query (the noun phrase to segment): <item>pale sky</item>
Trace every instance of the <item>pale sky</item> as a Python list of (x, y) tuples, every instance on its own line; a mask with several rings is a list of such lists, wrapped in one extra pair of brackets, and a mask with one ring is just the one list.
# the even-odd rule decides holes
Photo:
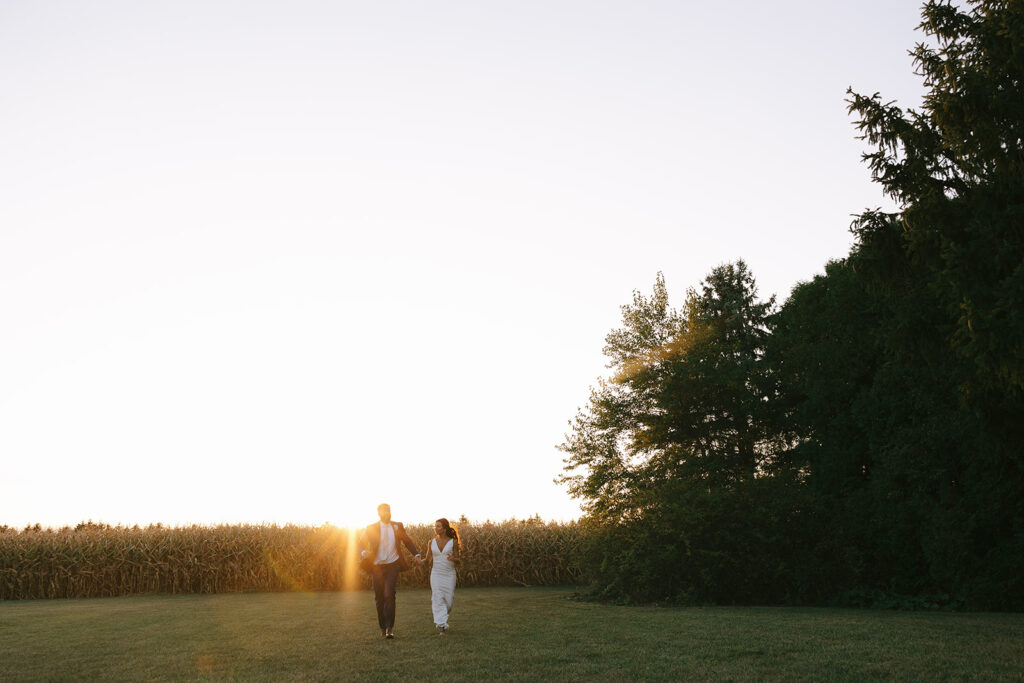
[(676, 303), (716, 265), (744, 258), (764, 294), (780, 297), (848, 252), (850, 214), (888, 204), (869, 177), (844, 99), (847, 86), (917, 107), (922, 89), (907, 52), (921, 38), (917, 0), (676, 2), (461, 2), (0, 0), (0, 524), (268, 522), (363, 524), (373, 521), (377, 502), (391, 502), (395, 519), (416, 523), (441, 517), (573, 519), (580, 506), (552, 481), (562, 469), (558, 445), (595, 379), (607, 373), (601, 347), (635, 288), (647, 293), (661, 270)]

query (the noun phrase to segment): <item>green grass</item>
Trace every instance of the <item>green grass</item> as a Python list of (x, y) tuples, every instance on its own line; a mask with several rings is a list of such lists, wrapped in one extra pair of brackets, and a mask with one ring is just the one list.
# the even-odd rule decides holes
[(804, 608), (688, 608), (618, 607), (571, 600), (572, 590), (544, 588), (481, 588), (457, 590), (450, 636), (434, 635), (427, 590), (399, 591), (397, 638), (387, 642), (378, 637), (372, 592), (236, 594), (0, 602), (0, 680), (127, 680), (229, 678), (244, 680), (390, 680), (415, 677), (427, 680), (670, 680), (689, 679), (750, 680), (811, 679), (991, 680), (1024, 678), (1024, 614), (910, 613)]

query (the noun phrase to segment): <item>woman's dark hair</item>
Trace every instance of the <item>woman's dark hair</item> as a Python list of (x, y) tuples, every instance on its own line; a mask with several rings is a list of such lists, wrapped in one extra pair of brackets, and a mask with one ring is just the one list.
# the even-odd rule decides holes
[(461, 552), (461, 542), (456, 528), (452, 527), (446, 518), (440, 518), (435, 521), (443, 525), (445, 535), (449, 538), (454, 539), (454, 549)]

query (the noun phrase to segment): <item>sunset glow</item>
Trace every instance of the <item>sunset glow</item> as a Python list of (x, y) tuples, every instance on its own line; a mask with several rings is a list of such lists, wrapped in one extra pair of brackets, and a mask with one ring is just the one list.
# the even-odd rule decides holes
[(388, 501), (398, 521), (428, 523), (439, 517), (575, 519), (581, 509), (554, 480), (563, 466), (557, 446), (605, 365), (602, 343), (634, 289), (648, 290), (660, 270), (676, 297), (722, 262), (741, 257), (748, 261), (765, 295), (781, 295), (849, 250), (849, 214), (885, 202), (863, 168), (844, 100), (846, 86), (861, 84), (912, 104), (920, 90), (906, 55), (917, 19), (917, 1), (714, 5), (546, 3), (121, 3), (7, 3), (0, 12), (0, 150), (0, 320), (0, 451), (4, 460), (0, 525), (73, 525), (87, 518), (112, 524), (329, 523), (344, 527), (371, 523), (378, 503)]

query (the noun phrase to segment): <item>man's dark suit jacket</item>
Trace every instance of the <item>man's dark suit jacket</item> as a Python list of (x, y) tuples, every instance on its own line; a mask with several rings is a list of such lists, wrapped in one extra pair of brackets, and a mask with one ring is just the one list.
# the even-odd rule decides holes
[[(367, 526), (360, 538), (360, 546), (369, 552), (368, 556), (360, 562), (360, 568), (367, 572), (371, 571), (380, 545), (380, 521)], [(405, 530), (402, 522), (390, 522), (394, 532), (396, 545), (399, 558), (399, 571), (406, 571), (410, 566), (407, 559), (403, 556), (401, 547), (403, 543), (415, 556), (419, 554), (417, 547)]]

